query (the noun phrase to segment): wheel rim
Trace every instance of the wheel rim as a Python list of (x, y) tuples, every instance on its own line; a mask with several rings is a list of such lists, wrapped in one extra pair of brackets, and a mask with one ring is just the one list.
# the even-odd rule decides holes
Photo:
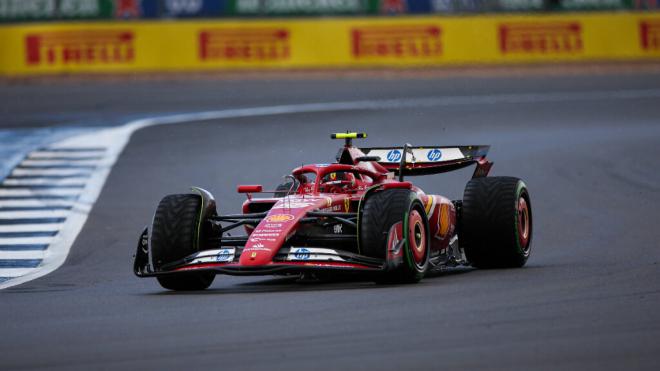
[(417, 209), (410, 211), (408, 223), (408, 242), (413, 256), (414, 262), (418, 267), (423, 267), (425, 262), (426, 254), (426, 232), (424, 226), (424, 220)]
[(523, 250), (527, 250), (530, 236), (530, 218), (529, 207), (527, 202), (525, 198), (521, 196), (518, 201), (518, 236), (520, 244)]

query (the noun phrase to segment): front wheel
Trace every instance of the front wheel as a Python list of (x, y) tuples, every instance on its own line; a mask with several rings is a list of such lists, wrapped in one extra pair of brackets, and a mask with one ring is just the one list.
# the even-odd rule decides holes
[[(360, 222), (360, 245), (361, 253), (367, 256), (388, 260), (402, 258), (400, 264), (387, 271), (378, 280), (379, 282), (394, 283), (415, 283), (421, 280), (426, 272), (429, 263), (430, 243), (429, 227), (426, 213), (422, 204), (413, 191), (400, 189), (381, 191), (371, 195), (366, 199)], [(398, 245), (401, 250), (395, 250)]]
[[(203, 249), (209, 248), (205, 242), (212, 230), (202, 219), (202, 201), (200, 195), (188, 194), (178, 194), (165, 196), (158, 205), (153, 221), (151, 237), (151, 254), (152, 264), (155, 269), (167, 271), (169, 265)], [(215, 272), (201, 272), (197, 273), (176, 273), (156, 277), (162, 287), (171, 290), (179, 291), (202, 290), (208, 288), (214, 280)]]
[(171, 276), (161, 276), (157, 277), (159, 284), (164, 288), (175, 291), (194, 291), (207, 289), (212, 283), (215, 277), (215, 273), (179, 273)]
[(485, 177), (470, 180), (466, 186), (462, 207), (462, 220), (459, 241), (472, 265), (479, 268), (503, 268), (522, 267), (529, 258), (531, 250), (532, 226), (532, 211), (529, 193), (524, 182), (517, 178), (511, 177)]

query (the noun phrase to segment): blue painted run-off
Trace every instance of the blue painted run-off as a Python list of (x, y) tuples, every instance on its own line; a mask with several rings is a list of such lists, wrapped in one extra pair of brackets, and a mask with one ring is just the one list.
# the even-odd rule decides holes
[[(36, 239), (52, 238), (57, 235), (61, 227), (66, 221), (66, 215), (55, 215), (49, 213), (54, 210), (71, 211), (71, 205), (51, 205), (47, 202), (41, 204), (37, 201), (60, 200), (77, 200), (95, 166), (86, 163), (102, 160), (104, 152), (91, 149), (92, 155), (84, 157), (84, 163), (80, 156), (67, 156), (72, 151), (80, 151), (79, 147), (74, 148), (50, 147), (62, 140), (78, 135), (100, 130), (104, 128), (95, 128), (65, 127), (67, 128), (4, 129), (0, 131), (0, 187), (4, 192), (0, 197), (2, 218), (0, 218), (0, 250), (3, 254), (0, 264), (4, 276), (0, 276), (0, 284), (10, 283), (16, 274), (24, 275), (26, 271), (35, 271), (43, 264), (39, 251), (47, 252), (49, 244)], [(28, 167), (37, 174), (11, 174), (17, 166), (25, 169), (25, 158), (32, 159)], [(47, 158), (30, 157), (32, 152), (41, 150), (51, 153)], [(60, 185), (57, 180), (66, 179), (73, 176), (77, 179), (77, 183)], [(67, 170), (68, 174), (42, 174), (47, 170)], [(16, 183), (4, 184), (7, 178), (25, 181), (17, 185)], [(34, 190), (47, 193), (43, 194), (29, 192), (25, 194), (14, 190)], [(49, 192), (62, 190), (75, 194), (49, 194)], [(29, 179), (37, 179), (42, 183), (30, 184)], [(43, 225), (43, 230), (34, 230), (38, 225)], [(57, 226), (57, 230), (53, 230), (53, 225)], [(33, 227), (26, 229), (27, 224)], [(37, 254), (30, 254), (31, 250)]]
[(37, 129), (12, 129), (0, 130), (0, 181), (2, 181), (23, 158), (30, 152), (58, 141), (91, 130), (98, 130), (98, 128), (93, 129), (75, 128), (39, 128)]
[(10, 244), (8, 245), (0, 245), (0, 251), (42, 251), (47, 249), (49, 245), (47, 244)]
[(0, 268), (35, 268), (41, 264), (42, 259), (4, 259), (0, 261)]

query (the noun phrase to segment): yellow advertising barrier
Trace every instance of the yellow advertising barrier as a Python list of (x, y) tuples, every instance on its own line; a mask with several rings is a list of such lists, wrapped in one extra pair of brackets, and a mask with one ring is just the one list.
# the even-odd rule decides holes
[(425, 66), (595, 60), (626, 60), (660, 58), (660, 13), (623, 12), (619, 13), (570, 13), (555, 15), (511, 15), (452, 17), (431, 16), (423, 17), (267, 20), (113, 22), (0, 25), (0, 75), (16, 75), (50, 73), (172, 71), (244, 68), (350, 67), (363, 66)]

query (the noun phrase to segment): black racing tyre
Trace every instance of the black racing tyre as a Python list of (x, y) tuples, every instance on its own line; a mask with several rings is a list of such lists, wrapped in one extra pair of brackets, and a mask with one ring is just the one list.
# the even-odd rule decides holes
[[(207, 226), (200, 222), (201, 212), (201, 196), (192, 194), (179, 194), (165, 196), (158, 205), (153, 222), (151, 236), (151, 253), (152, 263), (155, 270), (160, 270), (169, 263), (175, 262), (206, 247), (202, 246), (210, 230)], [(198, 273), (183, 273), (156, 277), (163, 288), (173, 290), (203, 290), (210, 286), (215, 276), (214, 272), (202, 272)]]
[(468, 260), (474, 266), (480, 268), (506, 268), (521, 267), (526, 263), (531, 251), (532, 225), (532, 211), (529, 193), (524, 182), (517, 178), (511, 177), (485, 177), (470, 180), (466, 185), (462, 207), (462, 215), (459, 242), (464, 249)]
[(393, 283), (416, 283), (422, 279), (428, 267), (430, 250), (430, 237), (428, 220), (423, 206), (413, 191), (401, 189), (393, 189), (371, 194), (366, 198), (360, 221), (360, 249), (362, 254), (371, 257), (386, 259), (389, 239), (394, 225), (401, 222), (405, 242), (403, 246), (403, 263), (393, 270), (385, 272), (383, 276), (378, 277), (378, 282)]
[(171, 276), (161, 276), (157, 277), (158, 282), (163, 288), (175, 291), (192, 291), (203, 290), (209, 287), (212, 283), (215, 277), (214, 273), (204, 272), (206, 273), (187, 273), (175, 274)]

